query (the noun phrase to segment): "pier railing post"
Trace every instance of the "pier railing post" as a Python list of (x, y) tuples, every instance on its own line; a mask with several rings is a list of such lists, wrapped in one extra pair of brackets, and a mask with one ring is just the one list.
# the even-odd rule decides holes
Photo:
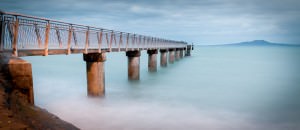
[(87, 54), (83, 54), (84, 60), (85, 61), (86, 61), (87, 79), (87, 90), (88, 96), (101, 96), (105, 95), (105, 77), (104, 62), (106, 61), (106, 57), (105, 53), (89, 53)]
[(157, 58), (158, 50), (147, 50), (148, 56), (148, 71), (151, 72), (156, 72), (157, 70)]
[(169, 49), (169, 63), (174, 63), (175, 57), (175, 49)]
[(16, 20), (14, 24), (14, 29), (13, 40), (12, 47), (13, 51), (13, 55), (17, 57), (18, 55), (18, 45), (19, 31), (19, 20), (17, 17)]
[(140, 76), (139, 74), (140, 68), (140, 55), (141, 55), (140, 51), (128, 51), (127, 50), (126, 55), (128, 58), (128, 79), (131, 80), (139, 80)]
[(161, 52), (160, 57), (160, 66), (163, 67), (167, 67), (167, 52), (169, 51), (162, 49), (160, 49), (160, 54)]
[(5, 24), (4, 19), (1, 13), (0, 18), (0, 51), (3, 51), (4, 47), (4, 42), (5, 28)]

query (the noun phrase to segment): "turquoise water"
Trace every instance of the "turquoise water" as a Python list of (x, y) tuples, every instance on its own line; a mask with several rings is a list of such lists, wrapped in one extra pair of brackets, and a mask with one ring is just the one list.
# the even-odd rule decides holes
[(193, 129), (216, 130), (230, 130), (234, 129), (241, 130), (278, 130), (289, 129), (293, 130), (300, 129), (300, 47), (196, 47), (191, 56), (177, 61), (173, 64), (168, 64), (167, 68), (158, 68), (158, 73), (147, 73), (147, 53), (143, 52), (141, 58), (141, 80), (137, 82), (128, 82), (127, 77), (127, 58), (124, 53), (108, 53), (105, 64), (106, 86), (106, 96), (102, 98), (87, 98), (86, 93), (86, 81), (85, 64), (81, 54), (40, 57), (23, 57), (32, 63), (33, 71), (35, 97), (36, 105), (46, 109), (82, 129), (91, 130), (98, 129), (121, 130), (148, 130), (153, 129), (172, 130)]

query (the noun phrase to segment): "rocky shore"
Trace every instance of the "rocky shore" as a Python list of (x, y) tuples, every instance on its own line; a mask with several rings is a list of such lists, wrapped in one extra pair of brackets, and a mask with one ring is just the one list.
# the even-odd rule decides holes
[(45, 110), (33, 105), (27, 100), (28, 96), (23, 93), (21, 89), (15, 89), (10, 80), (8, 75), (4, 72), (2, 67), (0, 67), (0, 130), (76, 130), (80, 129), (71, 124), (60, 119), (56, 116), (50, 113)]

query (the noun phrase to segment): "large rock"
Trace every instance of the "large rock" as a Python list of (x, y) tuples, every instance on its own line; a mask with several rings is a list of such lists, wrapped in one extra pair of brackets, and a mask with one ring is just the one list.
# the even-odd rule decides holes
[(27, 95), (27, 99), (30, 104), (34, 104), (33, 84), (32, 74), (32, 70), (31, 65), (30, 63), (18, 57), (15, 57), (9, 54), (1, 53), (0, 56), (0, 66), (2, 71), (6, 74), (8, 79), (12, 84), (13, 87), (8, 91), (11, 91), (16, 89), (18, 90), (24, 94)]

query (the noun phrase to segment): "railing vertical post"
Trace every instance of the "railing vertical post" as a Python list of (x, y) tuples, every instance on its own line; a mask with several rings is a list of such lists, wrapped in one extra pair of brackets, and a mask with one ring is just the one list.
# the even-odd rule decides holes
[(113, 33), (113, 37), (114, 41), (115, 44), (114, 44), (116, 48), (117, 46), (116, 33)]
[(147, 49), (150, 49), (150, 40), (151, 40), (148, 36), (147, 38)]
[(13, 41), (12, 46), (13, 50), (13, 54), (14, 56), (18, 56), (18, 44), (17, 46), (18, 42), (18, 36), (19, 24), (19, 20), (16, 16), (16, 19), (14, 27)]
[(75, 47), (78, 47), (78, 43), (76, 33), (74, 28), (72, 29), (74, 41)]
[(154, 41), (154, 49), (157, 49), (158, 44), (157, 43), (158, 38), (155, 38)]
[(114, 32), (112, 30), (111, 34), (109, 46), (109, 52), (113, 51), (112, 50), (112, 44), (113, 36)]
[(34, 24), (36, 36), (37, 36), (38, 46), (40, 48), (42, 48), (42, 43), (39, 29), (37, 24)]
[(5, 25), (4, 16), (3, 18), (2, 14), (0, 14), (0, 50), (1, 52), (4, 48), (4, 41), (5, 29)]
[(139, 48), (138, 44), (139, 46), (139, 36), (137, 34), (135, 38), (136, 40), (135, 41), (136, 47), (137, 49), (135, 50), (139, 50), (138, 46)]
[(48, 47), (49, 41), (50, 27), (50, 23), (48, 20), (47, 23), (45, 33), (45, 40), (44, 51), (44, 55), (47, 56), (48, 54)]
[(108, 52), (109, 50), (109, 44), (108, 33), (106, 31), (105, 35), (106, 41), (107, 48), (108, 46)]
[(59, 29), (57, 26), (55, 27), (57, 38), (59, 43), (59, 47), (62, 48), (62, 43)]
[(155, 49), (159, 48), (158, 47), (158, 38), (156, 38), (155, 41)]
[(139, 39), (139, 50), (142, 50), (142, 36), (140, 34)]
[(151, 44), (151, 49), (155, 48), (154, 47), (154, 37), (152, 37)]
[(154, 37), (153, 40), (153, 45), (152, 49), (155, 49), (156, 45), (155, 42), (156, 44), (156, 37)]
[(88, 26), (86, 33), (86, 38), (85, 45), (85, 49), (84, 54), (87, 54), (88, 53), (89, 41), (89, 28)]
[(101, 53), (102, 40), (102, 36), (103, 32), (102, 34), (102, 28), (100, 33), (101, 34), (97, 33), (98, 41), (98, 53)]
[(134, 49), (135, 42), (136, 38), (135, 40), (135, 35), (134, 33), (132, 40), (132, 52)]
[(161, 47), (160, 38), (158, 38), (157, 41), (157, 49), (159, 49)]
[(158, 49), (162, 46), (161, 45), (159, 41), (160, 38), (157, 38), (156, 41), (157, 46), (156, 49)]
[(125, 51), (129, 50), (128, 49), (129, 39), (129, 33), (127, 33), (127, 37), (126, 40), (127, 38), (126, 42), (126, 46)]
[(156, 47), (156, 36), (153, 40), (153, 49), (157, 48)]
[(67, 53), (68, 55), (71, 54), (71, 44), (72, 34), (73, 28), (71, 24), (69, 27), (68, 38), (68, 39), (67, 43), (68, 41), (67, 46)]
[(148, 42), (147, 44), (148, 40), (146, 36), (144, 36), (145, 40), (144, 41), (144, 47), (147, 51), (148, 50), (147, 46)]
[(152, 45), (152, 49), (156, 48), (155, 47), (155, 43), (156, 37), (154, 37), (152, 43), (153, 41)]
[(121, 43), (123, 46), (123, 40), (122, 35), (123, 35), (121, 31), (119, 41), (118, 51), (120, 51)]
[(146, 43), (146, 38), (147, 37), (143, 36), (143, 49), (145, 49)]
[(139, 50), (139, 35), (137, 35), (136, 38), (136, 47), (137, 49), (135, 50)]

